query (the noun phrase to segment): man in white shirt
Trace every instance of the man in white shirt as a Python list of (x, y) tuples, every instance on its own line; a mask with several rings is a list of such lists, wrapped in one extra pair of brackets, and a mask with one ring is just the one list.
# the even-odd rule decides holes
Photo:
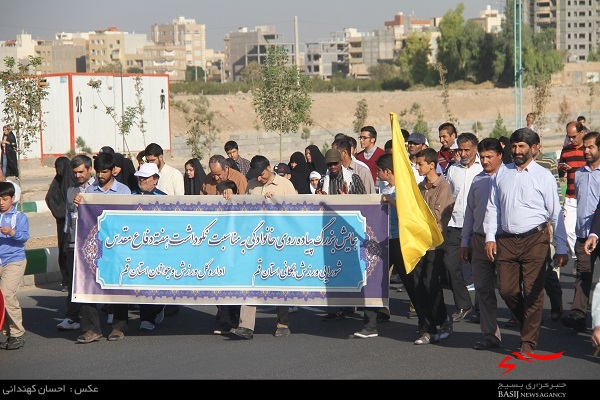
[(163, 150), (161, 146), (155, 143), (150, 143), (145, 149), (144, 151), (146, 162), (150, 163), (154, 163), (158, 166), (160, 179), (157, 188), (169, 195), (185, 195), (183, 174), (177, 169), (166, 164), (163, 157)]
[(450, 185), (455, 200), (452, 215), (447, 230), (445, 241), (445, 248), (444, 263), (453, 294), (455, 305), (457, 310), (452, 316), (454, 322), (460, 322), (472, 309), (472, 302), (466, 284), (472, 283), (470, 264), (461, 264), (459, 255), (462, 237), (462, 230), (468, 194), (474, 177), (483, 170), (477, 151), (478, 139), (473, 133), (462, 133), (457, 138), (458, 147), (457, 152), (460, 156), (460, 163), (451, 164), (448, 169), (446, 178)]

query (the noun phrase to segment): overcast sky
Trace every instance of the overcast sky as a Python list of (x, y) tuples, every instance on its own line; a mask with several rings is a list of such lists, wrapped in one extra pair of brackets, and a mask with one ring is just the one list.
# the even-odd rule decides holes
[[(0, 0), (0, 40), (12, 40), (21, 32), (32, 34), (33, 38), (52, 39), (58, 32), (86, 32), (115, 26), (121, 31), (133, 33), (147, 33), (150, 40), (150, 28), (154, 23), (165, 24), (180, 16), (195, 19), (197, 23), (206, 25), (207, 48), (223, 51), (223, 38), (227, 33), (236, 31), (241, 27), (252, 29), (258, 25), (275, 25), (278, 33), (282, 33), (284, 42), (294, 42), (294, 17), (298, 16), (299, 30), (299, 39), (301, 43), (330, 38), (330, 33), (347, 28), (357, 28), (361, 33), (383, 28), (385, 21), (391, 21), (397, 13), (414, 14), (416, 18), (425, 19), (442, 15), (450, 9), (454, 9), (460, 1), (444, 0), (230, 0), (77, 0)], [(462, 0), (465, 7), (464, 18), (475, 17), (490, 4), (493, 9), (503, 10), (506, 0)]]

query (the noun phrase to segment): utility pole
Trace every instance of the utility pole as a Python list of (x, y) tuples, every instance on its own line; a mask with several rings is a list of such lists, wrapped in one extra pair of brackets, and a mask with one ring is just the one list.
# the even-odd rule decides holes
[(523, 78), (522, 77), (523, 73), (522, 54), (522, 0), (514, 0), (514, 9), (513, 13), (514, 25), (514, 75), (515, 83), (514, 81), (515, 93), (514, 95), (515, 99), (515, 124), (514, 126), (515, 130), (520, 128), (523, 122), (522, 85)]
[(298, 24), (298, 18), (296, 15), (294, 18), (295, 42), (295, 63), (296, 67), (299, 67), (300, 65), (298, 58), (299, 58), (299, 43)]

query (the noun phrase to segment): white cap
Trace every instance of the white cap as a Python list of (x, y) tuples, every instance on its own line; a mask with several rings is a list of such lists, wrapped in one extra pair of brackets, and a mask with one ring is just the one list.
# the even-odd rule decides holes
[(311, 180), (315, 178), (317, 179), (321, 179), (321, 175), (320, 173), (316, 171), (312, 171), (309, 176), (309, 180), (310, 178)]
[(138, 171), (134, 173), (135, 176), (148, 178), (147, 177), (160, 174), (159, 173), (158, 166), (154, 163), (145, 163), (140, 166), (140, 167)]

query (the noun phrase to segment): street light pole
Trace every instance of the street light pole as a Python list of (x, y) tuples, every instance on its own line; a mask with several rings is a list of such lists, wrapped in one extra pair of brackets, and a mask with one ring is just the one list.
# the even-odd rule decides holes
[(125, 154), (125, 142), (124, 121), (123, 122), (124, 115), (124, 105), (123, 84), (123, 68), (121, 60), (119, 63), (120, 69), (120, 83), (121, 105), (121, 126), (122, 142), (123, 154)]

